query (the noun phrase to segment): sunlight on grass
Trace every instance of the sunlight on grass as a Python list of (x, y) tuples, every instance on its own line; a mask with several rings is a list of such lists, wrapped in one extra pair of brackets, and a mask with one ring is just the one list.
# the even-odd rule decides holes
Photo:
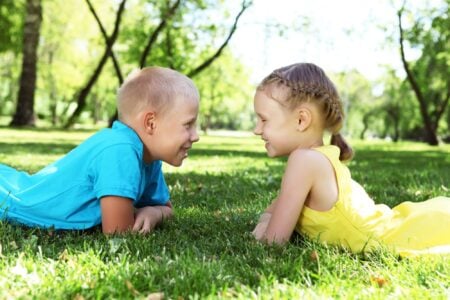
[[(0, 222), (0, 299), (25, 298), (50, 299), (89, 299), (93, 298), (140, 299), (163, 296), (167, 299), (300, 299), (304, 298), (395, 299), (445, 299), (450, 296), (450, 256), (402, 259), (382, 250), (368, 254), (352, 254), (341, 248), (322, 245), (296, 234), (286, 247), (268, 246), (255, 242), (250, 233), (256, 223), (259, 213), (276, 196), (283, 172), (285, 159), (271, 159), (267, 157), (261, 140), (256, 136), (238, 137), (212, 135), (205, 136), (195, 145), (181, 168), (163, 165), (176, 213), (175, 218), (148, 236), (131, 235), (106, 237), (97, 229), (86, 232), (58, 232), (25, 228)], [(394, 144), (376, 141), (354, 141), (356, 155), (350, 166), (354, 178), (362, 183), (375, 200), (393, 206), (404, 200), (419, 201), (439, 195), (450, 196), (450, 145), (435, 147), (409, 142)], [(16, 130), (0, 128), (0, 162), (27, 171), (34, 172), (63, 155), (91, 135), (94, 131)]]

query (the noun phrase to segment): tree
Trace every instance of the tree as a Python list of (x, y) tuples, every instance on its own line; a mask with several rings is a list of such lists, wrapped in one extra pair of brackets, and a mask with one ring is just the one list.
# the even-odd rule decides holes
[(22, 51), (23, 55), (22, 62), (22, 69), (20, 79), (20, 85), (16, 110), (12, 121), (9, 125), (16, 126), (35, 126), (34, 105), (34, 98), (36, 85), (37, 67), (37, 51), (39, 40), (41, 21), (42, 23), (42, 9), (41, 0), (27, 0), (26, 5), (26, 12), (24, 25), (23, 42), (23, 46)]
[(213, 128), (240, 129), (248, 129), (254, 125), (252, 123), (249, 127), (249, 121), (252, 117), (253, 113), (251, 97), (253, 93), (254, 87), (247, 82), (248, 75), (244, 67), (229, 51), (225, 51), (216, 64), (212, 65), (203, 72), (194, 78), (195, 83), (199, 90), (201, 95), (201, 102), (199, 120), (200, 127), (206, 135), (208, 130)]
[[(438, 137), (437, 133), (440, 120), (448, 106), (450, 95), (450, 32), (449, 3), (447, 0), (442, 7), (429, 10), (426, 17), (415, 20), (411, 28), (407, 32), (401, 19), (406, 12), (405, 3), (397, 12), (398, 19), (399, 39), (399, 44), (401, 59), (409, 82), (418, 102), (425, 133), (424, 140), (431, 145), (438, 145)], [(406, 59), (405, 46), (407, 41), (412, 48), (419, 49), (421, 52), (420, 58), (413, 62), (410, 62)]]
[(354, 136), (364, 139), (367, 131), (370, 130), (373, 134), (377, 131), (375, 127), (378, 125), (374, 121), (375, 112), (378, 106), (376, 99), (372, 94), (372, 85), (363, 75), (356, 70), (349, 70), (351, 71), (342, 72), (334, 75), (334, 80), (339, 88), (340, 96), (343, 102), (344, 110), (347, 117), (344, 127), (344, 131), (347, 135)]
[(113, 32), (107, 39), (105, 43), (105, 48), (104, 53), (86, 84), (80, 91), (78, 95), (76, 108), (72, 114), (65, 125), (66, 129), (67, 128), (73, 125), (75, 121), (79, 116), (85, 107), (87, 98), (92, 88), (100, 75), (103, 68), (108, 58), (112, 52), (112, 47), (116, 40), (119, 33), (119, 28), (121, 20), (122, 15), (125, 7), (126, 0), (122, 0), (117, 11)]
[(388, 67), (378, 86), (379, 88), (381, 87), (383, 91), (379, 97), (381, 101), (380, 116), (383, 120), (384, 129), (382, 135), (384, 137), (390, 137), (393, 141), (397, 141), (401, 139), (418, 139), (415, 135), (422, 124), (420, 114), (416, 108), (417, 106), (417, 102), (407, 80), (397, 75), (394, 69)]
[[(159, 3), (146, 3), (146, 9), (138, 12), (149, 11), (151, 6), (160, 12), (159, 19), (159, 23), (147, 29), (146, 26), (142, 26), (142, 22), (132, 27), (134, 31), (133, 34), (126, 34), (128, 40), (137, 33), (141, 38), (147, 36), (145, 43), (141, 42), (135, 42), (128, 47), (134, 55), (135, 59), (137, 53), (139, 63), (138, 66), (142, 68), (150, 60), (155, 64), (171, 66), (184, 73), (188, 73), (192, 78), (208, 67), (220, 56), (236, 30), (238, 21), (243, 13), (249, 6), (250, 2), (243, 0), (241, 9), (235, 18), (230, 30), (223, 43), (213, 53), (206, 57), (195, 67), (190, 66), (188, 71), (184, 68), (177, 68), (170, 64), (163, 63), (163, 60), (154, 60), (154, 55), (152, 52), (155, 46), (163, 44), (159, 41), (159, 37), (163, 32), (172, 30), (173, 20), (175, 18), (179, 20), (182, 19), (182, 14), (177, 12), (181, 9), (181, 4), (184, 3), (183, 9), (187, 9), (187, 4), (180, 0), (176, 0), (172, 2), (167, 1)], [(108, 36), (101, 20), (89, 0), (86, 0), (90, 10), (94, 17), (98, 25), (107, 46), (109, 45), (96, 70), (86, 86), (81, 91), (78, 98), (76, 109), (66, 124), (66, 128), (72, 125), (86, 105), (87, 96), (90, 90), (97, 79), (107, 58), (111, 56), (116, 74), (119, 80), (120, 85), (123, 81), (122, 72), (117, 58), (112, 47), (111, 38), (113, 36)], [(168, 49), (167, 53), (174, 53), (177, 55), (183, 55), (183, 52), (175, 53), (174, 49)], [(145, 45), (142, 51), (136, 50), (137, 45)], [(190, 4), (189, 9), (195, 9), (195, 5)], [(142, 28), (147, 31), (142, 33)], [(211, 48), (205, 48), (211, 52)], [(116, 118), (117, 114), (111, 120)], [(170, 34), (165, 35), (170, 37)]]

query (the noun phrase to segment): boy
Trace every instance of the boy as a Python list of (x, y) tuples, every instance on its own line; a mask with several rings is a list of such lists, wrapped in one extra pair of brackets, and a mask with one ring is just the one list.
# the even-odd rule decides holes
[(115, 121), (111, 129), (105, 129), (95, 134), (59, 160), (32, 175), (0, 164), (0, 218), (34, 227), (53, 227), (57, 229), (85, 229), (101, 224), (103, 232), (107, 234), (124, 232), (130, 230), (147, 234), (159, 223), (172, 216), (172, 208), (169, 198), (169, 193), (161, 169), (161, 160), (176, 167), (181, 165), (193, 143), (199, 140), (196, 130), (196, 121), (198, 113), (199, 95), (194, 83), (184, 75), (170, 69), (158, 67), (149, 67), (131, 74), (118, 91), (118, 101), (119, 121)]

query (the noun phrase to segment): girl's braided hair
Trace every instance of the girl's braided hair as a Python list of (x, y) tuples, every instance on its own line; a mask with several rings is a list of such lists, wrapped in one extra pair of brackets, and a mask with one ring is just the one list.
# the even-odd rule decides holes
[[(337, 146), (341, 149), (340, 160), (350, 160), (353, 156), (353, 150), (347, 143), (340, 133), (344, 119), (344, 115), (341, 101), (336, 88), (332, 82), (321, 68), (311, 63), (297, 63), (277, 69), (276, 69), (259, 84), (258, 90), (271, 91), (271, 97), (282, 104), (287, 106), (293, 109), (303, 102), (312, 102), (317, 103), (323, 112), (325, 127), (332, 134), (330, 143)], [(279, 96), (274, 96), (275, 93), (283, 98), (278, 100)]]

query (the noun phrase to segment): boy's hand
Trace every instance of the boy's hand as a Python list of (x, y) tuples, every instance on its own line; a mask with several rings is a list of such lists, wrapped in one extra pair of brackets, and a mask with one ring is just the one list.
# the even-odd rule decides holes
[(172, 217), (172, 211), (171, 207), (167, 206), (145, 206), (147, 207), (140, 208), (136, 210), (134, 224), (132, 230), (141, 233), (145, 234), (150, 232), (160, 223), (165, 219)]

